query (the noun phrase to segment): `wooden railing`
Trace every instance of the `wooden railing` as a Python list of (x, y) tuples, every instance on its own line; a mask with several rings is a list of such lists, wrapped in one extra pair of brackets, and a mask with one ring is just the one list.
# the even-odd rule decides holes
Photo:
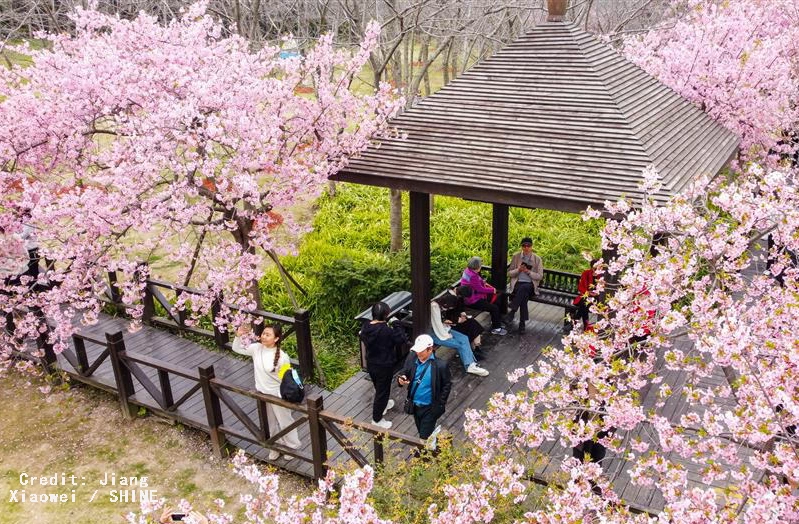
[[(199, 296), (205, 294), (201, 290), (156, 279), (147, 279), (142, 300), (143, 311), (141, 320), (151, 325), (162, 327), (182, 333), (190, 333), (212, 340), (219, 349), (232, 349), (228, 330), (219, 328), (216, 321), (223, 305), (233, 311), (239, 311), (264, 322), (281, 324), (283, 328), (283, 340), (294, 334), (296, 340), (297, 360), (300, 373), (304, 379), (309, 380), (314, 374), (314, 357), (310, 327), (310, 312), (303, 309), (296, 310), (293, 317), (260, 310), (243, 309), (229, 304), (224, 304), (223, 297), (218, 297), (212, 304), (209, 319), (213, 329), (207, 329), (187, 323), (187, 315), (184, 308), (176, 309), (173, 303), (186, 295)], [(114, 272), (109, 272), (106, 292), (103, 300), (113, 306), (122, 314), (134, 305), (122, 303), (118, 288), (118, 275)], [(138, 279), (138, 271), (145, 271), (144, 262), (133, 277)], [(156, 314), (160, 310), (164, 311), (163, 315)], [(172, 293), (174, 300), (166, 295)]]
[[(194, 426), (209, 433), (214, 451), (219, 457), (226, 457), (228, 449), (228, 436), (256, 444), (265, 449), (277, 451), (312, 464), (314, 478), (324, 478), (328, 465), (328, 438), (333, 437), (352, 460), (361, 466), (369, 464), (368, 452), (347, 436), (343, 428), (354, 430), (370, 440), (374, 463), (382, 463), (386, 454), (385, 445), (386, 439), (412, 449), (421, 449), (425, 441), (408, 435), (383, 429), (368, 423), (355, 421), (331, 411), (325, 410), (323, 397), (318, 393), (312, 393), (307, 396), (305, 403), (295, 404), (274, 396), (243, 388), (221, 377), (217, 377), (213, 366), (190, 369), (154, 358), (128, 351), (122, 333), (106, 334), (105, 341), (81, 335), (73, 336), (74, 349), (70, 348), (61, 353), (72, 368), (63, 370), (80, 380), (95, 384), (91, 377), (107, 359), (113, 369), (114, 383), (111, 387), (118, 395), (121, 409), (125, 418), (134, 419), (140, 406), (164, 416)], [(273, 431), (269, 424), (266, 407), (270, 404), (290, 409), (297, 417), (290, 426)], [(296, 451), (277, 442), (289, 432), (307, 424), (311, 440), (305, 448)], [(204, 414), (207, 424), (177, 410), (198, 392), (202, 393)], [(173, 382), (175, 378), (184, 380), (180, 386), (187, 389), (179, 399), (174, 399)], [(236, 397), (255, 400), (257, 420), (247, 413), (253, 406), (244, 406)], [(42, 359), (42, 365), (51, 373), (58, 361), (54, 357), (48, 364)], [(99, 355), (96, 347), (90, 352), (86, 348), (86, 343), (103, 346)], [(137, 390), (144, 390), (153, 400), (155, 405), (144, 396), (137, 394)], [(223, 405), (232, 414), (232, 418), (226, 418), (223, 413)], [(158, 381), (150, 379), (153, 369)], [(96, 354), (90, 363), (89, 353)], [(242, 426), (236, 427), (237, 420)]]

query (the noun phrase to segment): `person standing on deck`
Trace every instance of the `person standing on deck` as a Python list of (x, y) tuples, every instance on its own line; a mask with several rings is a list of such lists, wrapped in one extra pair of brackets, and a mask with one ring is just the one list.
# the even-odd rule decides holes
[(387, 411), (393, 408), (394, 400), (390, 398), (391, 385), (395, 367), (398, 362), (396, 348), (408, 342), (404, 329), (400, 325), (390, 326), (387, 323), (390, 307), (382, 301), (374, 304), (371, 310), (372, 320), (361, 329), (360, 336), (365, 348), (367, 365), (367, 369), (375, 389), (375, 396), (373, 402), (373, 411), (372, 424), (385, 429), (391, 428), (392, 422), (382, 418)]
[[(242, 325), (237, 332), (237, 336), (232, 343), (233, 352), (253, 357), (255, 382), (257, 391), (280, 398), (280, 379), (277, 371), (285, 364), (290, 364), (289, 356), (279, 348), (283, 329), (278, 325), (266, 325), (260, 335), (259, 341), (244, 347), (239, 339), (250, 331)], [(267, 402), (267, 415), (270, 427), (274, 427), (275, 421), (279, 430), (290, 426), (294, 420), (290, 409)], [(279, 439), (280, 443), (291, 449), (299, 449), (301, 445), (296, 427)], [(277, 450), (270, 450), (268, 460), (276, 460), (281, 456)], [(289, 460), (294, 457), (284, 454), (283, 459)]]
[[(428, 335), (424, 334), (417, 337), (402, 372), (398, 378), (398, 383), (401, 387), (410, 385), (408, 396), (413, 405), (413, 416), (420, 438), (434, 440), (441, 427), (436, 425), (438, 419), (445, 413), (445, 406), (451, 390), (451, 378), (447, 363), (436, 359), (433, 351), (434, 345), (433, 339)], [(436, 447), (432, 443), (431, 448)]]
[(510, 288), (512, 295), (512, 300), (509, 306), (509, 311), (505, 318), (506, 324), (510, 325), (518, 308), (519, 311), (519, 333), (525, 333), (525, 324), (529, 317), (528, 302), (530, 297), (538, 294), (538, 286), (543, 277), (543, 266), (542, 259), (532, 251), (532, 240), (529, 236), (521, 240), (521, 250), (513, 255), (510, 262), (508, 272), (510, 279)]

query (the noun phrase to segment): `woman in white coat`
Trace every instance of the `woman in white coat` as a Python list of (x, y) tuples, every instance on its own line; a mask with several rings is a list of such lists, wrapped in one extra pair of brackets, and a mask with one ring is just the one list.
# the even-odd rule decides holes
[[(288, 355), (280, 349), (280, 342), (282, 335), (282, 328), (278, 325), (267, 325), (259, 337), (259, 341), (244, 347), (239, 339), (249, 331), (244, 327), (239, 329), (232, 345), (233, 351), (253, 358), (256, 389), (262, 393), (280, 397), (280, 380), (278, 376), (278, 370), (285, 364), (289, 364), (290, 360)], [(267, 413), (270, 427), (275, 427), (275, 420), (280, 431), (294, 422), (291, 411), (287, 408), (267, 403)], [(301, 445), (296, 427), (277, 441), (291, 449), (298, 449)], [(268, 460), (276, 460), (281, 456), (277, 450), (271, 450), (268, 456)], [(284, 455), (285, 460), (294, 458), (288, 455)]]

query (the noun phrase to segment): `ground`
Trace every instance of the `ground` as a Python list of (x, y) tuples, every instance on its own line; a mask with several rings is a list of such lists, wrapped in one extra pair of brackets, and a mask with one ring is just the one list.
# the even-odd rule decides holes
[[(138, 509), (138, 503), (118, 501), (125, 486), (103, 486), (100, 482), (107, 476), (135, 478), (142, 484), (135, 489), (157, 490), (157, 496), (177, 501), (182, 498), (192, 500), (197, 508), (211, 508), (214, 498), (223, 497), (228, 503), (226, 510), (234, 514), (241, 510), (238, 493), (253, 493), (251, 485), (234, 474), (228, 460), (214, 459), (208, 438), (205, 434), (149, 416), (130, 421), (124, 420), (115, 397), (85, 387), (57, 390), (46, 397), (37, 389), (45, 384), (37, 379), (29, 380), (13, 373), (4, 379), (0, 397), (0, 524), (39, 523), (100, 523), (123, 522), (124, 514)], [(281, 473), (281, 491), (286, 495), (303, 494), (312, 489), (306, 481), (288, 473)], [(77, 485), (73, 487), (70, 479), (66, 478), (67, 485), (45, 486), (21, 485), (20, 481), (34, 477), (58, 475), (60, 483), (62, 474), (75, 476)], [(65, 494), (67, 501), (63, 503), (31, 502), (31, 495)], [(73, 488), (75, 501), (71, 501)]]

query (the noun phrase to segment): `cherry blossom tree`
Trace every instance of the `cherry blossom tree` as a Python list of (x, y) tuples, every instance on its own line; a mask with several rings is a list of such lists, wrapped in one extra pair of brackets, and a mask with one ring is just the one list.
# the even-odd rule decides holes
[[(334, 46), (332, 36), (326, 36), (302, 57), (280, 59), (277, 46), (251, 50), (249, 42), (239, 36), (223, 37), (223, 28), (205, 13), (206, 5), (200, 1), (165, 26), (144, 13), (132, 21), (79, 8), (73, 16), (75, 33), (40, 35), (50, 42), (46, 49), (17, 49), (32, 58), (32, 65), (0, 68), (0, 227), (4, 231), (0, 252), (19, 250), (23, 223), (35, 231), (42, 256), (60, 262), (37, 282), (6, 280), (0, 295), (0, 310), (40, 310), (56, 325), (53, 334), (57, 352), (74, 328), (73, 316), (92, 323), (97, 316), (104, 272), (118, 269), (131, 276), (153, 252), (167, 253), (166, 258), (195, 273), (194, 285), (208, 292), (190, 304), (197, 315), (207, 312), (214, 297), (223, 292), (227, 303), (253, 308), (259, 301), (256, 282), (263, 269), (259, 251), (286, 248), (305, 229), (291, 220), (291, 208), (318, 193), (328, 176), (389, 130), (386, 122), (404, 103), (384, 84), (370, 96), (355, 95), (348, 89), (351, 78), (361, 69), (377, 41), (378, 27), (373, 24), (355, 53)], [(34, 314), (17, 317), (16, 340), (36, 335), (43, 325)], [(146, 270), (121, 285), (122, 300), (134, 305), (142, 291)], [(195, 240), (207, 234), (215, 236), (198, 254)], [(6, 351), (13, 339), (6, 335), (2, 344)]]
[(799, 144), (786, 141), (786, 134), (799, 129), (799, 105), (796, 100), (799, 89), (799, 51), (796, 44), (799, 39), (799, 4), (792, 0), (755, 0), (720, 2), (709, 0), (672, 0), (673, 15), (663, 29), (653, 28), (641, 38), (627, 38), (623, 50), (628, 58), (688, 99), (696, 103), (711, 116), (741, 136), (741, 148), (744, 159), (777, 160), (779, 155), (764, 159), (769, 153), (786, 153), (795, 151)]

